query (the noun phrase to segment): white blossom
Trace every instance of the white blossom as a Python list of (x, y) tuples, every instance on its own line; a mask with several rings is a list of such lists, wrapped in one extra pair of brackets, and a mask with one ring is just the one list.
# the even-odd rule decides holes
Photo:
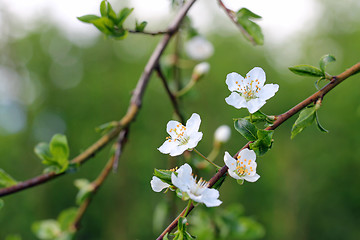
[(177, 171), (177, 177), (173, 172), (171, 177), (172, 183), (175, 187), (179, 188), (182, 193), (187, 195), (188, 197), (196, 202), (203, 203), (208, 207), (213, 207), (218, 206), (222, 203), (219, 199), (219, 191), (215, 189), (208, 188), (208, 183), (201, 178), (197, 183), (195, 178), (192, 175), (192, 168), (186, 163), (180, 167)]
[(200, 61), (208, 58), (212, 56), (214, 51), (213, 45), (203, 37), (199, 36), (195, 36), (185, 43), (185, 50), (188, 56), (192, 59)]
[(230, 139), (231, 135), (231, 130), (229, 126), (225, 125), (220, 125), (216, 130), (214, 136), (216, 141), (223, 143), (227, 142)]
[(193, 71), (195, 75), (202, 76), (208, 73), (210, 69), (210, 64), (206, 62), (202, 62), (200, 63), (195, 66)]
[(241, 179), (245, 180), (249, 182), (253, 182), (257, 181), (260, 177), (256, 172), (257, 163), (256, 162), (256, 155), (254, 151), (252, 150), (247, 149), (243, 149), (239, 154), (236, 160), (227, 152), (225, 152), (224, 159), (225, 164), (228, 168), (228, 172), (230, 176), (238, 180)]
[(187, 121), (185, 126), (178, 122), (173, 120), (169, 121), (167, 125), (167, 131), (170, 136), (166, 138), (166, 141), (157, 149), (162, 153), (166, 154), (170, 154), (170, 156), (177, 156), (181, 154), (186, 150), (195, 148), (200, 140), (202, 139), (203, 133), (198, 131), (200, 126), (201, 120), (199, 115), (194, 112), (188, 121)]
[(255, 67), (247, 73), (246, 77), (244, 78), (239, 74), (234, 72), (227, 75), (226, 82), (228, 88), (232, 93), (225, 100), (229, 105), (233, 106), (238, 109), (243, 108), (247, 108), (251, 114), (259, 110), (266, 102), (269, 99), (275, 95), (279, 88), (279, 85), (275, 84), (268, 84), (264, 85), (266, 78), (265, 73), (261, 67)]

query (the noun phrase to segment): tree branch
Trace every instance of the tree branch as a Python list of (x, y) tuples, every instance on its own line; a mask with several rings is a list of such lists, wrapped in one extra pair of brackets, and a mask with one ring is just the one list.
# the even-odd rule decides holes
[[(278, 116), (273, 125), (264, 129), (269, 130), (274, 130), (284, 122), (292, 116), (310, 104), (317, 101), (319, 98), (323, 98), (326, 94), (346, 79), (355, 74), (360, 72), (360, 62), (353, 66), (337, 76), (333, 76), (331, 81), (321, 89), (286, 112)], [(223, 175), (227, 173), (228, 168), (225, 164), (209, 181), (209, 187), (212, 187)], [(171, 232), (177, 225), (179, 217), (187, 210), (185, 208), (180, 215), (171, 223), (157, 239), (158, 240), (163, 239), (164, 235)], [(241, 150), (249, 147), (249, 145), (253, 142), (249, 142), (239, 150), (233, 157), (236, 158)], [(188, 212), (189, 214), (194, 207), (191, 207)]]
[(139, 31), (127, 29), (128, 32), (130, 33), (141, 34), (154, 36), (167, 34), (170, 32), (166, 31), (151, 32), (143, 31)]
[[(119, 122), (118, 126), (107, 134), (102, 137), (82, 153), (69, 162), (73, 164), (81, 164), (92, 157), (118, 135), (123, 128), (128, 126), (132, 122), (133, 122), (141, 106), (144, 93), (152, 72), (158, 64), (161, 55), (167, 46), (171, 38), (178, 30), (182, 21), (193, 4), (197, 0), (190, 0), (182, 7), (173, 21), (168, 28), (167, 32), (163, 38), (158, 44), (147, 63), (134, 91), (126, 114)], [(0, 190), (0, 197), (8, 195), (35, 186), (39, 185), (57, 177), (66, 174), (64, 173), (57, 174), (54, 172), (50, 172), (19, 183), (13, 186), (1, 189)]]

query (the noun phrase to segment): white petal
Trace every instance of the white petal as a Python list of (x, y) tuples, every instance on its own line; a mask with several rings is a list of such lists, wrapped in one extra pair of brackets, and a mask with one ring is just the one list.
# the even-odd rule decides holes
[(196, 132), (189, 136), (190, 138), (188, 143), (186, 144), (187, 148), (188, 149), (192, 149), (196, 147), (198, 143), (202, 138), (203, 137), (203, 133), (201, 132)]
[(246, 76), (248, 78), (246, 79), (251, 81), (251, 80), (255, 81), (256, 79), (259, 81), (259, 85), (261, 88), (264, 84), (266, 80), (266, 78), (265, 73), (263, 69), (259, 67), (254, 67), (253, 69), (248, 72)]
[(176, 156), (180, 155), (185, 151), (188, 149), (187, 145), (182, 145), (178, 146), (178, 144), (176, 147), (172, 148), (170, 152), (170, 156)]
[(261, 100), (260, 98), (255, 98), (257, 99), (252, 99), (245, 103), (246, 105), (245, 107), (248, 109), (251, 114), (254, 113), (260, 109), (266, 102), (265, 100)]
[(279, 87), (279, 85), (277, 84), (266, 84), (263, 88), (262, 87), (258, 94), (258, 97), (263, 100), (266, 100), (274, 96), (277, 91), (278, 91)]
[(244, 179), (249, 182), (253, 182), (257, 181), (260, 177), (260, 175), (256, 174), (252, 176), (245, 176)]
[(173, 149), (177, 148), (178, 144), (177, 142), (173, 141), (166, 140), (158, 149), (161, 153), (167, 154), (171, 152), (172, 150), (173, 152)]
[(235, 173), (235, 170), (232, 170), (232, 172), (229, 168), (228, 171), (228, 172), (231, 177), (235, 179), (241, 179), (241, 177)]
[(153, 190), (153, 191), (157, 192), (161, 192), (164, 189), (169, 187), (170, 185), (162, 181), (162, 180), (155, 176), (153, 176), (151, 182), (150, 181), (151, 185), (151, 186)]
[(173, 138), (174, 138), (178, 135), (174, 132), (176, 131), (171, 131), (171, 129), (176, 129), (179, 124), (182, 124), (177, 121), (172, 120), (168, 122), (167, 125), (167, 131), (169, 135)]
[(236, 83), (236, 82), (241, 83), (244, 79), (241, 75), (235, 72), (231, 72), (233, 73), (228, 74), (226, 78), (226, 84), (228, 85), (228, 89), (232, 92), (235, 91), (239, 91), (237, 90), (238, 86)]
[(193, 113), (191, 117), (190, 117), (186, 123), (186, 132), (189, 136), (190, 135), (193, 133), (198, 131), (200, 126), (201, 121), (200, 117), (197, 113)]
[(253, 161), (256, 161), (256, 153), (254, 151), (247, 148), (244, 149), (239, 152), (240, 160), (244, 160), (245, 159), (249, 160), (249, 159)]
[(233, 106), (238, 109), (242, 108), (247, 106), (246, 101), (244, 98), (237, 93), (236, 92), (232, 92), (229, 97), (225, 98), (226, 103), (232, 106)]
[(224, 161), (226, 165), (229, 169), (229, 171), (233, 172), (236, 168), (236, 160), (227, 152), (225, 152), (224, 157)]
[(218, 199), (219, 195), (219, 191), (215, 189), (212, 189), (208, 188), (203, 192), (201, 201), (208, 207), (213, 207), (218, 206), (223, 202), (219, 200)]

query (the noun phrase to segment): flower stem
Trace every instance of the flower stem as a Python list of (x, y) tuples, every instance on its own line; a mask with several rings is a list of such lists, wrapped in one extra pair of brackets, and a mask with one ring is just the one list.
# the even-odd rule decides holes
[(193, 79), (191, 79), (189, 83), (182, 89), (179, 91), (175, 93), (176, 97), (179, 97), (185, 94), (186, 93), (195, 85), (196, 81)]
[(211, 164), (218, 169), (222, 168), (208, 159), (203, 155), (196, 149), (194, 148), (193, 150), (204, 159), (210, 163)]
[(250, 122), (253, 123), (253, 114), (250, 113)]
[(183, 216), (186, 217), (188, 213), (192, 203), (192, 199), (189, 199), (189, 202), (188, 202), (186, 210)]

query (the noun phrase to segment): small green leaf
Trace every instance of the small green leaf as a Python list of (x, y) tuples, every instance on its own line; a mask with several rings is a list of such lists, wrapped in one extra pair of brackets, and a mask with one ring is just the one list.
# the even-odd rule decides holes
[(308, 65), (295, 65), (297, 66), (289, 67), (289, 70), (296, 74), (300, 75), (316, 77), (324, 77), (324, 73), (319, 69), (315, 67)]
[(245, 8), (243, 8), (238, 11), (236, 15), (238, 24), (240, 24), (246, 32), (248, 34), (244, 34), (244, 35), (247, 39), (251, 41), (251, 39), (248, 35), (252, 37), (256, 44), (261, 45), (262, 45), (264, 41), (264, 37), (261, 30), (260, 26), (254, 22), (249, 19), (252, 18), (258, 19), (262, 17), (256, 14)]
[(147, 23), (148, 22), (144, 21), (140, 23), (139, 24), (136, 20), (136, 24), (135, 31), (139, 32), (143, 32), (147, 24)]
[(323, 127), (322, 126), (319, 121), (318, 116), (317, 110), (315, 113), (316, 117), (315, 119), (316, 119), (317, 126), (320, 131), (323, 132), (327, 133), (330, 132)]
[(238, 179), (236, 180), (239, 185), (243, 185), (244, 181), (244, 179)]
[(69, 149), (67, 139), (65, 135), (60, 134), (56, 134), (51, 138), (49, 149), (50, 147), (50, 152), (55, 159), (63, 159), (68, 160), (69, 156)]
[(169, 234), (170, 233), (166, 233), (163, 238), (163, 240), (169, 240), (168, 236)]
[(305, 128), (311, 125), (314, 121), (316, 117), (315, 112), (316, 114), (315, 105), (303, 109), (300, 113), (299, 116), (295, 122), (292, 128), (291, 133), (291, 139), (292, 139)]
[(17, 181), (14, 179), (7, 173), (2, 169), (0, 167), (0, 187), (9, 187), (17, 184)]
[(43, 160), (43, 164), (50, 165), (54, 162), (53, 158), (50, 152), (49, 145), (48, 143), (40, 143), (38, 144), (37, 144), (34, 150), (35, 154), (42, 160)]
[(172, 185), (171, 178), (172, 173), (173, 173), (177, 174), (173, 171), (167, 170), (154, 169), (154, 176), (158, 177), (158, 178), (167, 183), (171, 185)]
[(91, 194), (94, 190), (94, 186), (86, 179), (78, 179), (74, 181), (75, 186), (79, 189), (79, 191), (76, 197), (76, 204), (81, 205), (87, 198), (91, 196)]
[(72, 224), (77, 216), (78, 210), (77, 208), (70, 208), (62, 211), (58, 217), (58, 219), (57, 220), (60, 226), (61, 231), (68, 231), (71, 229), (69, 229)]
[(257, 138), (257, 129), (255, 125), (254, 125), (249, 121), (244, 118), (241, 118), (234, 121), (234, 126), (237, 131), (249, 141), (255, 141)]
[(103, 0), (100, 5), (100, 12), (102, 17), (106, 17), (108, 12), (107, 9), (106, 2), (107, 1)]
[(93, 15), (83, 15), (85, 16), (77, 17), (78, 21), (79, 20), (86, 23), (90, 23), (95, 20), (100, 18), (99, 16)]
[(217, 189), (219, 189), (225, 180), (227, 176), (227, 174), (223, 174), (225, 175), (222, 175), (218, 181), (212, 186), (212, 188)]
[(259, 129), (257, 132), (258, 139), (254, 142), (250, 144), (250, 148), (255, 152), (257, 156), (261, 156), (263, 155), (271, 148), (272, 144), (272, 140), (274, 131), (270, 130), (265, 130)]
[(102, 32), (107, 35), (111, 35), (113, 34), (114, 22), (110, 19), (106, 17), (102, 17), (91, 21), (92, 24)]
[(97, 132), (101, 132), (101, 134), (104, 134), (108, 132), (119, 125), (120, 124), (116, 121), (110, 121), (112, 122), (108, 122), (101, 125), (95, 128), (96, 133)]
[(2, 209), (4, 205), (4, 202), (1, 198), (0, 200), (0, 209)]
[(331, 55), (327, 54), (328, 55), (324, 55), (323, 58), (322, 56), (319, 63), (321, 71), (322, 71), (325, 76), (325, 71), (327, 64), (332, 62), (336, 61), (335, 57)]
[(115, 12), (112, 7), (110, 3), (108, 1), (107, 5), (108, 9), (107, 16), (112, 20), (113, 20), (116, 25), (118, 24), (118, 20)]
[(32, 224), (32, 230), (35, 235), (40, 239), (44, 239), (45, 240), (50, 239), (54, 239), (61, 234), (61, 231), (59, 223), (56, 220), (50, 219), (49, 220), (45, 220), (36, 222)]
[(126, 19), (131, 13), (134, 9), (135, 8), (128, 9), (130, 8), (123, 8), (120, 12), (118, 16), (117, 26), (122, 27), (123, 24)]

